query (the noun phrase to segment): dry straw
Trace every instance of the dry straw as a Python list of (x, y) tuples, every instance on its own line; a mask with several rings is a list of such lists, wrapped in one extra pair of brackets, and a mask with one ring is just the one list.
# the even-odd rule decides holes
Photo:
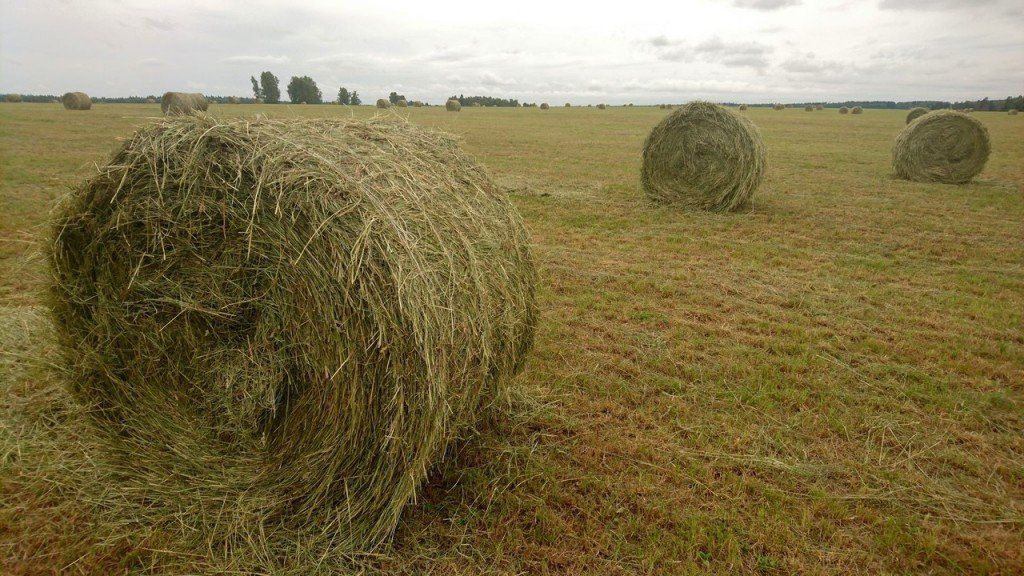
[(909, 111), (906, 117), (906, 124), (910, 124), (912, 122), (916, 119), (928, 113), (929, 109), (922, 107), (915, 107)]
[(714, 211), (730, 211), (745, 206), (763, 179), (767, 163), (767, 155), (760, 132), (746, 117), (724, 107), (706, 102), (693, 102), (682, 107), (668, 116), (651, 131), (644, 145), (641, 181), (646, 194), (655, 201)]
[(97, 174), (73, 191), (56, 212), (48, 259), (52, 273), (51, 304), (73, 396), (92, 408), (91, 419), (140, 526), (165, 532), (176, 553), (211, 555), (240, 573), (269, 573), (276, 560), (306, 553), (308, 561), (375, 548), (389, 540), (402, 510), (450, 443), (468, 433), (493, 402), (504, 397), (532, 345), (536, 320), (535, 271), (523, 223), (501, 188), (448, 136), (391, 119), (219, 121), (206, 115), (171, 117), (138, 130)]
[(447, 111), (452, 112), (459, 112), (461, 109), (461, 103), (456, 99), (449, 99), (445, 105)]
[(376, 101), (376, 107), (380, 109), (385, 109), (390, 107), (390, 103), (388, 100), (381, 98)]
[(847, 107), (843, 106), (844, 107), (840, 107), (838, 111), (841, 114), (848, 114), (849, 110)]
[(955, 184), (968, 182), (984, 168), (990, 153), (991, 147), (988, 131), (980, 121), (959, 112), (948, 110), (941, 110), (928, 113), (905, 127), (895, 140), (893, 148), (893, 170), (897, 177), (920, 182), (934, 182)]
[(198, 93), (167, 92), (163, 95), (161, 105), (162, 112), (166, 115), (181, 115), (207, 111), (209, 104), (207, 99), (202, 94)]
[(72, 110), (91, 110), (92, 102), (88, 95), (82, 92), (68, 92), (63, 95), (61, 101), (65, 109)]

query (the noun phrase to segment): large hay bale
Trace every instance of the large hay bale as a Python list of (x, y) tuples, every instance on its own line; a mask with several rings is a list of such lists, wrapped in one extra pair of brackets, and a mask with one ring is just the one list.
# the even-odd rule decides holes
[(540, 105), (540, 109), (544, 110), (548, 110), (550, 107), (548, 103), (543, 103)]
[(445, 107), (447, 111), (452, 112), (458, 112), (461, 110), (461, 106), (460, 102), (456, 99), (449, 99), (446, 103)]
[(785, 105), (781, 104), (777, 104), (773, 105), (773, 107), (774, 110), (783, 110), (785, 109)]
[(117, 488), (137, 498), (139, 521), (180, 535), (174, 546), (199, 548), (241, 562), (256, 550), (273, 559), (314, 547), (318, 541), (335, 552), (369, 550), (389, 540), (402, 510), (451, 441), (467, 433), (492, 402), (503, 397), (531, 347), (536, 319), (535, 271), (523, 222), (501, 188), (449, 136), (388, 119), (358, 120), (224, 121), (198, 115), (172, 118), (140, 128), (97, 174), (77, 188), (57, 210), (49, 253), (52, 311), (61, 341), (70, 392), (89, 407), (94, 427), (124, 485)]
[(597, 108), (603, 110), (607, 108), (607, 105), (602, 103), (597, 105)]
[(9, 103), (18, 103), (22, 102), (22, 96), (19, 94), (7, 94), (5, 97), (5, 101)]
[(715, 211), (730, 211), (745, 205), (763, 180), (767, 163), (767, 155), (760, 132), (746, 117), (724, 107), (709, 102), (691, 102), (669, 115), (651, 131), (644, 145), (641, 181), (647, 196), (656, 201)]
[(850, 110), (851, 114), (862, 114), (863, 110), (861, 106), (855, 106)]
[(843, 106), (844, 107), (840, 107), (838, 111), (840, 115), (841, 114), (848, 114), (849, 110), (847, 107)]
[(916, 119), (928, 113), (929, 109), (922, 107), (915, 107), (909, 111), (906, 117), (906, 124), (909, 124)]
[(390, 107), (391, 103), (386, 99), (381, 98), (376, 101), (376, 107), (379, 109), (386, 109)]
[(68, 92), (63, 95), (61, 101), (65, 109), (72, 110), (91, 110), (92, 102), (89, 96), (82, 92)]
[(897, 177), (920, 182), (966, 183), (983, 170), (990, 153), (991, 145), (987, 129), (981, 122), (964, 114), (949, 110), (939, 110), (926, 114), (905, 127), (895, 140), (893, 148), (893, 169)]
[(178, 115), (189, 114), (200, 111), (204, 112), (208, 110), (209, 103), (205, 96), (199, 93), (168, 92), (163, 95), (161, 105), (162, 112), (166, 115)]

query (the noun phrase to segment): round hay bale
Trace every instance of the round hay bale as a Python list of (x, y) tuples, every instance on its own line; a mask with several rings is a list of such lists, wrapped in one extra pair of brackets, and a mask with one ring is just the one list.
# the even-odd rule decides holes
[(449, 99), (445, 105), (447, 111), (452, 112), (458, 112), (461, 110), (461, 106), (460, 102), (456, 99)]
[(482, 107), (482, 104), (479, 102), (472, 102), (470, 105), (470, 107)]
[(550, 107), (548, 103), (543, 103), (540, 105), (540, 109), (544, 110), (548, 110)]
[(240, 99), (238, 97), (234, 96), (230, 96), (226, 99), (228, 104), (238, 104), (240, 103)]
[(813, 112), (814, 110), (814, 108), (812, 106), (808, 105), (804, 107), (805, 112)]
[(380, 109), (385, 109), (389, 108), (391, 104), (388, 100), (381, 98), (376, 101), (376, 107)]
[(815, 106), (815, 110), (818, 111), (825, 109), (823, 108), (825, 107), (821, 104), (816, 104)]
[(746, 111), (748, 108), (749, 107), (745, 104), (742, 104), (737, 108), (741, 111)]
[(597, 108), (603, 110), (607, 108), (606, 104), (605, 104), (602, 103), (597, 105)]
[(915, 107), (909, 111), (906, 117), (906, 124), (909, 124), (916, 119), (928, 113), (929, 109), (922, 107)]
[(157, 102), (157, 100), (156, 99), (152, 97), (148, 97), (145, 101), (146, 104), (156, 104)]
[(423, 107), (423, 102), (419, 101), (413, 101), (412, 106), (415, 107)]
[(62, 103), (61, 100), (56, 99), (52, 99), (50, 102), (50, 103), (55, 104), (60, 104)]
[(783, 110), (785, 109), (785, 105), (781, 104), (775, 104), (773, 107), (774, 110)]
[(855, 106), (850, 110), (851, 114), (862, 114), (863, 110), (860, 106)]
[(571, 107), (571, 103), (567, 102), (564, 105), (565, 108), (569, 108)]
[(127, 493), (139, 495), (138, 520), (180, 535), (171, 548), (217, 548), (233, 568), (261, 553), (273, 559), (296, 553), (295, 542), (319, 559), (327, 552), (310, 550), (318, 542), (334, 551), (369, 551), (389, 540), (402, 510), (451, 441), (467, 434), (493, 402), (503, 397), (531, 347), (536, 320), (535, 269), (524, 224), (503, 190), (450, 136), (389, 119), (221, 121), (208, 116), (177, 116), (140, 128), (97, 174), (74, 190), (56, 213), (48, 255), (52, 275), (51, 304), (73, 395), (89, 407), (93, 427)]
[(1016, 109), (1009, 109), (1008, 112), (1009, 115), (1016, 115), (1018, 114), (1018, 110)]
[(19, 94), (7, 94), (5, 97), (5, 101), (9, 103), (18, 103), (22, 102), (22, 96)]
[(399, 98), (395, 104), (398, 107), (403, 108), (408, 107), (408, 103), (406, 99), (404, 98)]
[(840, 115), (841, 114), (848, 114), (849, 110), (847, 107), (843, 106), (844, 107), (840, 107), (838, 111)]
[(65, 109), (72, 110), (91, 110), (92, 102), (88, 95), (82, 92), (68, 92), (63, 95), (61, 101)]
[(163, 95), (161, 105), (162, 112), (166, 115), (178, 115), (189, 114), (201, 111), (207, 111), (209, 104), (204, 95), (196, 93), (168, 92)]
[(991, 145), (987, 129), (980, 121), (958, 112), (947, 110), (940, 110), (928, 113), (905, 127), (895, 140), (893, 148), (893, 169), (897, 177), (920, 182), (935, 182), (955, 184), (968, 182), (984, 168), (991, 150)]
[(644, 144), (641, 174), (642, 185), (648, 197), (655, 201), (714, 211), (731, 211), (745, 205), (763, 180), (767, 163), (767, 155), (760, 132), (746, 117), (724, 107), (708, 102), (692, 102), (669, 115), (652, 130)]

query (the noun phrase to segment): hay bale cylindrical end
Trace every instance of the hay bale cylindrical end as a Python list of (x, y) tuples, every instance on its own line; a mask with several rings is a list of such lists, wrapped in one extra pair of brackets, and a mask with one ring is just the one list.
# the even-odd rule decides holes
[(980, 121), (965, 114), (950, 110), (940, 110), (927, 113), (905, 127), (895, 140), (892, 153), (893, 171), (897, 177), (913, 181), (958, 184), (968, 182), (983, 170), (991, 151), (991, 145), (988, 131)]
[(447, 111), (452, 112), (459, 112), (461, 109), (461, 104), (458, 99), (448, 99), (445, 105)]
[(92, 102), (89, 96), (82, 92), (68, 92), (62, 96), (61, 101), (65, 109), (72, 110), (91, 110)]
[(162, 112), (166, 115), (186, 115), (198, 112), (204, 112), (208, 110), (209, 103), (207, 99), (203, 94), (198, 93), (168, 92), (163, 95), (161, 102), (161, 106)]

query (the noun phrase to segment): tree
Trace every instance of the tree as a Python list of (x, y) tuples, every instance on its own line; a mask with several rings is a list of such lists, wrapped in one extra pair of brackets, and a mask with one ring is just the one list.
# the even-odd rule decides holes
[(308, 76), (297, 77), (293, 75), (287, 87), (288, 96), (292, 103), (318, 104), (322, 103), (322, 95), (314, 80)]
[(260, 80), (261, 88), (261, 92), (266, 103), (273, 104), (279, 103), (281, 94), (279, 87), (279, 82), (278, 78), (268, 71), (264, 71), (261, 75)]
[(348, 91), (344, 86), (339, 89), (337, 100), (338, 104), (347, 105), (351, 103), (351, 97)]
[(262, 96), (261, 90), (258, 82), (254, 76), (251, 76), (251, 80), (254, 97), (256, 99), (260, 99)]
[(359, 106), (362, 102), (358, 95), (358, 91), (352, 91), (350, 99), (350, 104), (354, 106)]
[(393, 91), (389, 95), (389, 100), (392, 105), (397, 104), (401, 100), (406, 100), (406, 96), (398, 94)]

